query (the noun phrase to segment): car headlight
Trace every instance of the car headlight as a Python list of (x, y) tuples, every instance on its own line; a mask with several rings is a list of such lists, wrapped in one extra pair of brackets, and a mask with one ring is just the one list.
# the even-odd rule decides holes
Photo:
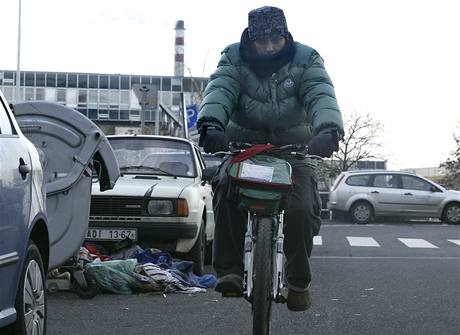
[(150, 215), (169, 215), (173, 214), (174, 210), (174, 206), (172, 200), (163, 200), (153, 199), (148, 202), (147, 210)]

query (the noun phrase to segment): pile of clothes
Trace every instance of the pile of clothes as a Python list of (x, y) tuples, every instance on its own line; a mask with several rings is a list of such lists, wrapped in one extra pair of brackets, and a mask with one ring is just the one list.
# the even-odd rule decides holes
[(130, 294), (140, 292), (151, 292), (168, 293), (172, 292), (187, 293), (197, 293), (206, 292), (206, 289), (214, 287), (216, 283), (216, 277), (212, 274), (206, 274), (202, 276), (196, 276), (193, 272), (193, 262), (171, 258), (170, 254), (154, 248), (143, 249), (128, 239), (120, 243), (115, 251), (109, 252), (103, 246), (93, 243), (87, 242), (81, 247), (78, 255), (79, 261), (84, 267), (87, 276), (93, 279), (102, 291), (120, 294)]

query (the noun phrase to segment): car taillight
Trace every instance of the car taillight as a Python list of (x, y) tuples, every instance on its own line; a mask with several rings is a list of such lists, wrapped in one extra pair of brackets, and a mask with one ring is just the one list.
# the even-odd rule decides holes
[(343, 179), (345, 175), (343, 174), (341, 174), (339, 178), (336, 181), (333, 186), (332, 191), (335, 191), (339, 185), (340, 183)]
[(177, 209), (177, 213), (179, 217), (187, 217), (189, 214), (188, 204), (186, 199), (178, 199)]

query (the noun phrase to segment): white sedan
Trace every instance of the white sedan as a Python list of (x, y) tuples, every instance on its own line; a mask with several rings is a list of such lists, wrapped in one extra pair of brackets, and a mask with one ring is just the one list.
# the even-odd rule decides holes
[(153, 247), (166, 251), (173, 252), (176, 256), (193, 261), (195, 274), (199, 275), (203, 274), (205, 261), (206, 252), (210, 253), (214, 232), (214, 218), (212, 208), (212, 197), (210, 189), (202, 179), (202, 174), (205, 164), (199, 149), (189, 140), (175, 137), (142, 135), (117, 135), (108, 137), (118, 162), (121, 174), (113, 190), (102, 193), (95, 186), (92, 191), (90, 218), (87, 240), (98, 241), (103, 245), (128, 238), (147, 248)]

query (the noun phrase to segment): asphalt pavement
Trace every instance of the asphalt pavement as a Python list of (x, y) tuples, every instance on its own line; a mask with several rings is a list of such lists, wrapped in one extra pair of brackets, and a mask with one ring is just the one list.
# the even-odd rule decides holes
[[(437, 224), (402, 223), (358, 225), (335, 223), (323, 225), (320, 236), (316, 238), (311, 263), (314, 277), (311, 286), (313, 305), (308, 311), (299, 313), (289, 312), (284, 304), (276, 304), (272, 309), (272, 334), (345, 334), (374, 335), (384, 334), (443, 335), (460, 334), (460, 227)], [(244, 299), (223, 298), (211, 289), (206, 292), (194, 295), (176, 293), (172, 294), (147, 294), (125, 295), (101, 294), (90, 300), (82, 300), (71, 292), (59, 292), (48, 295), (48, 334), (212, 334), (251, 334), (251, 307)]]

